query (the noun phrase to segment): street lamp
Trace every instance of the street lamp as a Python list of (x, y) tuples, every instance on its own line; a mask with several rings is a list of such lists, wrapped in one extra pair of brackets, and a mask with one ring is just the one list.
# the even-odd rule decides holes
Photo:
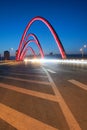
[(84, 48), (87, 48), (87, 45), (84, 45)]
[(13, 51), (13, 48), (8, 49), (12, 51)]
[(80, 48), (80, 53), (81, 51), (82, 56), (82, 58), (84, 53), (83, 52), (83, 48)]
[(87, 45), (84, 45), (85, 57), (87, 52), (87, 50), (86, 52), (87, 48), (86, 50), (87, 46)]
[(87, 45), (84, 45), (81, 49), (80, 47), (80, 51), (82, 55), (83, 58), (84, 53), (84, 49), (87, 48)]

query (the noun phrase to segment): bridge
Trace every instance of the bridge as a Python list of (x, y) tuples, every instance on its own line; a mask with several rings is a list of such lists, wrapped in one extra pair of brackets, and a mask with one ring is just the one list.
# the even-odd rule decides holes
[[(16, 130), (14, 129), (21, 130), (87, 130), (87, 74), (87, 59), (70, 59), (66, 58), (66, 54), (63, 46), (57, 34), (51, 24), (45, 19), (41, 17), (36, 17), (32, 19), (31, 19), (25, 29), (20, 42), (16, 58), (17, 61), (11, 61), (13, 60), (0, 62), (0, 130), (4, 129), (7, 130), (11, 129), (12, 130)], [(60, 52), (62, 59), (45, 59), (44, 56), (44, 50), (36, 34), (32, 33), (28, 33), (28, 31), (33, 22), (37, 21), (38, 20), (39, 20), (43, 22), (48, 28), (52, 34), (54, 38)], [(41, 59), (36, 59), (37, 55), (36, 56), (36, 52), (33, 47), (30, 46), (30, 43), (34, 43), (37, 45), (39, 52), (41, 56)], [(26, 55), (27, 51), (31, 51), (35, 58), (35, 61), (34, 59), (24, 59), (25, 55)], [(26, 61), (30, 60), (30, 62)]]
[[(55, 40), (56, 43), (59, 49), (61, 55), (63, 59), (66, 59), (66, 54), (63, 46), (59, 38), (59, 37), (53, 27), (48, 21), (48, 20), (45, 19), (45, 18), (39, 16), (35, 17), (29, 21), (29, 22), (25, 29), (23, 34), (19, 45), (17, 54), (16, 59), (17, 60), (23, 60), (24, 57), (22, 56), (25, 50), (25, 55), (27, 51), (26, 47), (30, 44), (28, 43), (34, 42), (38, 47), (42, 58), (44, 58), (44, 52), (38, 39), (35, 34), (32, 33), (28, 34), (27, 33), (30, 27), (34, 22), (38, 20), (41, 21), (47, 26)], [(31, 37), (29, 36), (32, 36), (34, 40), (30, 39), (30, 40), (27, 39)]]

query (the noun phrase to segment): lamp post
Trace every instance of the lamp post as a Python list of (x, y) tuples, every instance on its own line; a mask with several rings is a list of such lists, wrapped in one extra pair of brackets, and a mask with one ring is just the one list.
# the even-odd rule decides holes
[(86, 55), (86, 54), (87, 50), (86, 52), (87, 45), (84, 45), (85, 53), (85, 57)]
[(85, 48), (87, 48), (87, 45), (84, 45), (81, 49), (80, 47), (80, 51), (82, 55), (83, 58), (85, 52), (84, 51)]
[(83, 48), (80, 48), (80, 51), (82, 55), (82, 59), (83, 58), (84, 52), (83, 53)]
[(84, 48), (87, 48), (87, 45), (84, 45)]
[(12, 51), (13, 51), (13, 48), (8, 49)]

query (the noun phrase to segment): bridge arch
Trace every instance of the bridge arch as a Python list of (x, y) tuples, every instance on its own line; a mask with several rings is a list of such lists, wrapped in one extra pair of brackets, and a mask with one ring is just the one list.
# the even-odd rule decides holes
[(38, 17), (34, 17), (33, 20), (32, 18), (26, 27), (22, 36), (18, 50), (17, 59), (19, 59), (21, 47), (22, 47), (22, 44), (26, 35), (26, 34), (32, 23), (38, 20), (43, 22), (45, 25), (46, 23), (46, 25), (49, 29), (51, 32), (53, 36), (60, 51), (62, 58), (65, 59), (66, 58), (66, 54), (63, 46), (59, 38), (51, 24), (44, 18), (39, 16), (36, 16)]
[(28, 46), (23, 52), (21, 58), (21, 60), (23, 60), (28, 50), (30, 50), (34, 56), (35, 59), (36, 57), (36, 56), (35, 52), (32, 47)]
[(24, 46), (25, 45), (28, 39), (28, 38), (32, 36), (34, 39), (38, 41), (39, 44), (39, 41), (36, 35), (32, 33), (30, 33), (26, 36), (25, 37), (25, 38), (23, 42)]
[[(31, 43), (32, 42), (34, 42), (38, 47), (40, 51), (41, 57), (44, 58), (44, 53), (40, 44), (37, 38), (34, 40), (28, 40), (25, 44), (22, 50), (21, 51), (20, 56), (20, 60), (22, 60), (22, 57), (25, 49), (27, 45)], [(33, 35), (33, 36), (37, 37), (34, 35)]]
[(31, 35), (33, 38), (34, 38), (37, 45), (40, 51), (40, 53), (43, 59), (44, 57), (44, 53), (40, 43), (36, 35), (32, 33), (28, 34), (25, 38), (23, 44), (24, 42), (24, 47), (26, 43), (27, 45), (28, 39)]

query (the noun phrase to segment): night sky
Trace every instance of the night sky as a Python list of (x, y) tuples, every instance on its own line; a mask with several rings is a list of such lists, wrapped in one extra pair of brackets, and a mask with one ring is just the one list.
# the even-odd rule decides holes
[[(87, 0), (0, 0), (0, 54), (4, 55), (3, 54), (3, 51), (6, 50), (10, 50), (12, 56), (14, 54), (18, 47), (24, 30), (26, 26), (31, 19), (36, 16), (41, 16), (47, 19), (52, 25), (59, 37), (65, 49), (66, 53), (80, 53), (80, 49), (85, 43), (87, 46)], [(57, 53), (59, 53), (59, 49), (58, 49), (54, 39), (49, 30), (41, 21), (37, 21), (33, 23), (28, 32), (29, 33), (35, 33), (38, 38), (45, 53), (46, 54), (50, 52)], [(32, 44), (28, 44), (35, 50), (35, 52), (39, 53), (39, 51), (37, 47), (34, 43), (30, 43)], [(13, 50), (10, 49), (13, 48)]]

